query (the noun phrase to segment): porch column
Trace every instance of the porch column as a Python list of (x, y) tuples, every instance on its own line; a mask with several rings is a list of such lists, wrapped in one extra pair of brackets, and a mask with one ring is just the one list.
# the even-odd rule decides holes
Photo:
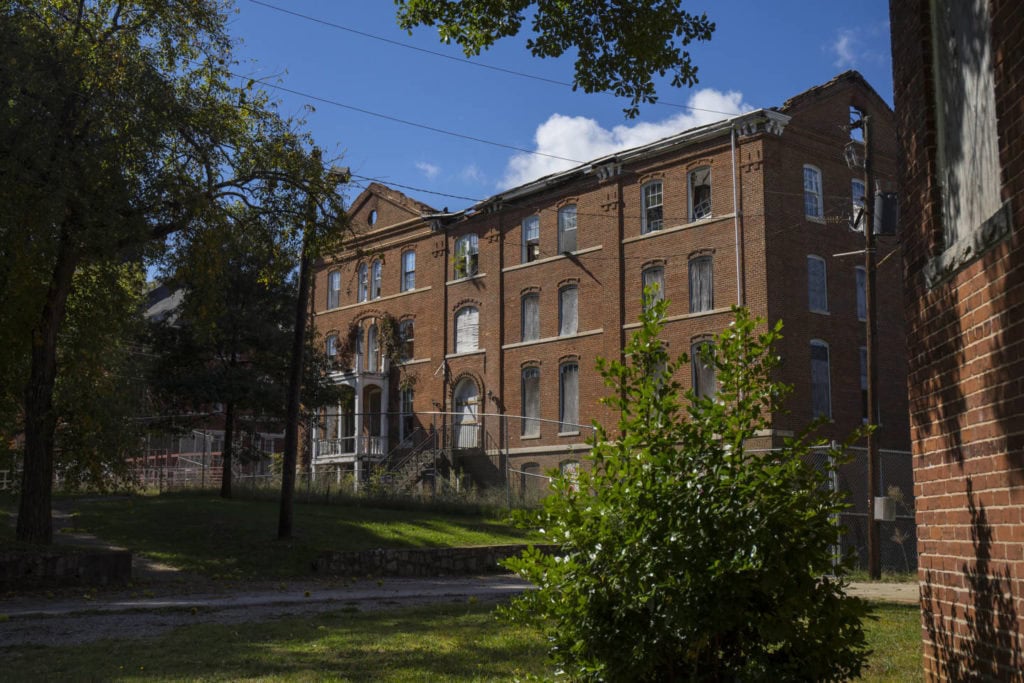
[(355, 393), (353, 405), (354, 413), (354, 447), (353, 452), (357, 456), (363, 451), (361, 445), (364, 439), (363, 432), (364, 423), (363, 414), (363, 388), (361, 379), (358, 376), (355, 381)]

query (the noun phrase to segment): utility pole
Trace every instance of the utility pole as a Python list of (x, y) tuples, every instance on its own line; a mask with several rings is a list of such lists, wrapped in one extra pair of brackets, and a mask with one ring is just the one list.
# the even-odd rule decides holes
[(863, 134), (864, 156), (865, 205), (863, 209), (865, 245), (865, 289), (867, 404), (868, 432), (867, 436), (868, 466), (867, 520), (868, 524), (868, 567), (869, 577), (876, 580), (881, 578), (880, 551), (880, 527), (875, 515), (875, 500), (879, 495), (879, 477), (880, 473), (878, 439), (878, 400), (876, 288), (876, 272), (874, 222), (874, 186), (872, 150), (870, 132), (871, 117), (858, 107), (860, 120), (852, 124), (852, 128), (860, 128)]

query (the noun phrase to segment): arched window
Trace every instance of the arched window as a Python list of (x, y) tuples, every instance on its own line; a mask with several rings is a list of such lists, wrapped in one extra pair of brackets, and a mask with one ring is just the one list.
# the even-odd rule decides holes
[(641, 192), (642, 198), (641, 234), (659, 230), (663, 227), (663, 185), (661, 179), (644, 184)]
[(829, 311), (828, 304), (826, 264), (823, 258), (813, 255), (807, 255), (808, 286), (808, 300), (809, 310), (813, 312), (825, 313)]
[(711, 255), (706, 254), (690, 258), (688, 265), (689, 300), (691, 313), (709, 311), (714, 309), (713, 263)]
[(709, 398), (714, 396), (717, 388), (715, 366), (711, 355), (714, 351), (713, 343), (707, 340), (694, 342), (691, 346), (692, 388), (694, 395), (699, 398)]
[(372, 267), (372, 276), (370, 298), (373, 299), (381, 298), (382, 280), (382, 262), (379, 260), (374, 260)]
[(406, 361), (414, 359), (414, 320), (408, 319), (401, 322), (399, 326), (399, 360)]
[(689, 215), (690, 221), (694, 221), (712, 217), (712, 195), (710, 167), (704, 166), (690, 171), (688, 175)]
[(402, 264), (401, 287), (401, 291), (409, 291), (415, 289), (415, 277), (416, 255), (415, 251), (410, 250), (402, 253)]
[(540, 258), (539, 220), (539, 216), (530, 216), (522, 221), (523, 246), (522, 257), (522, 263), (531, 262)]
[(579, 432), (579, 383), (578, 362), (565, 362), (559, 368), (559, 392), (560, 397), (559, 412), (559, 432), (564, 433)]
[(367, 302), (369, 289), (368, 274), (368, 267), (365, 262), (358, 267), (358, 291), (357, 302)]
[(665, 289), (665, 272), (663, 266), (658, 265), (645, 268), (642, 272), (642, 290), (643, 301), (645, 309), (647, 305), (647, 290), (651, 287), (651, 303), (663, 300)]
[(521, 302), (521, 341), (533, 341), (540, 338), (539, 309), (539, 294), (536, 292), (531, 292), (523, 295)]
[(822, 182), (821, 171), (817, 167), (808, 164), (803, 166), (805, 216), (810, 219), (823, 220)]
[(566, 285), (559, 290), (559, 336), (565, 336), (574, 335), (578, 333), (578, 287), (575, 285)]
[(577, 250), (577, 209), (576, 205), (568, 205), (560, 208), (558, 212), (558, 249), (559, 253), (573, 252)]
[(339, 271), (331, 271), (328, 275), (328, 282), (327, 309), (333, 309), (340, 306), (341, 274)]
[(325, 344), (325, 351), (329, 364), (333, 365), (336, 360), (338, 351), (337, 342), (338, 344), (338, 336), (335, 334), (331, 334), (326, 337)]
[(455, 353), (463, 353), (477, 350), (479, 343), (478, 331), (479, 323), (479, 313), (477, 307), (467, 306), (460, 309), (455, 315), (455, 338), (454, 349)]
[(475, 234), (468, 234), (459, 238), (455, 243), (454, 260), (454, 279), (459, 279), (473, 276), (478, 273), (478, 236)]
[(365, 358), (365, 362), (364, 369), (369, 372), (377, 372), (379, 360), (379, 336), (377, 326), (374, 324), (369, 327), (367, 335), (367, 352)]
[(540, 437), (540, 369), (536, 367), (528, 367), (523, 369), (521, 386), (522, 406), (522, 419), (521, 434), (525, 437)]

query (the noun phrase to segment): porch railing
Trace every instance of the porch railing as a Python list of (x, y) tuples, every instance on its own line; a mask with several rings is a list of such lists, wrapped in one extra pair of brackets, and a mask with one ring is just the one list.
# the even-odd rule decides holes
[(317, 458), (364, 455), (382, 458), (385, 454), (383, 437), (365, 435), (360, 437), (353, 436), (334, 439), (322, 439), (318, 441)]

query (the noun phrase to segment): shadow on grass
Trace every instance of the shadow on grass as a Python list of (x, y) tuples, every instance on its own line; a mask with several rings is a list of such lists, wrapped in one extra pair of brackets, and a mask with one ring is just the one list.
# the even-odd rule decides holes
[(147, 677), (198, 680), (278, 679), (379, 681), (386, 680), (510, 680), (526, 672), (538, 674), (544, 672), (544, 640), (538, 632), (499, 622), (488, 607), (451, 605), (396, 612), (357, 614), (340, 612), (306, 618), (237, 625), (206, 625), (181, 628), (166, 636), (150, 640), (110, 641), (75, 647), (26, 649), (12, 653), (5, 663), (10, 680), (43, 680), (59, 677), (73, 680), (108, 679), (138, 675)]
[(312, 561), (320, 552), (386, 548), (418, 548), (526, 543), (530, 538), (528, 532), (491, 520), (462, 515), (449, 515), (418, 511), (341, 506), (297, 505), (295, 511), (295, 537), (281, 541), (275, 537), (279, 507), (272, 501), (226, 500), (212, 496), (173, 496), (79, 502), (74, 524), (99, 537), (170, 564), (214, 578), (282, 578), (308, 575)]

